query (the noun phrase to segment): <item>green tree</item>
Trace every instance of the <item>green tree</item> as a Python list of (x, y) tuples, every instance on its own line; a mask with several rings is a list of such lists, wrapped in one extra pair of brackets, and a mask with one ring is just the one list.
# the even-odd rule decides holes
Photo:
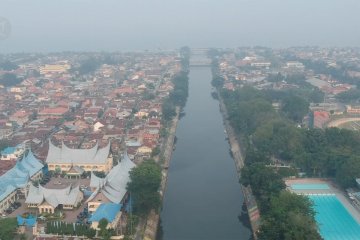
[(0, 69), (7, 71), (15, 70), (19, 68), (20, 67), (16, 64), (8, 60), (5, 61), (0, 63)]
[(345, 92), (339, 93), (341, 94), (336, 95), (336, 98), (342, 102), (347, 103), (354, 102), (360, 99), (360, 90), (358, 89), (352, 89), (350, 90)]
[(142, 163), (137, 167), (130, 171), (130, 181), (128, 184), (127, 189), (130, 193), (134, 202), (134, 212), (140, 215), (144, 215), (148, 214), (151, 209), (157, 210), (160, 205), (160, 196), (158, 191), (160, 186), (161, 180), (161, 170), (159, 166), (152, 160), (147, 160)]
[(289, 96), (284, 99), (282, 103), (282, 107), (281, 109), (288, 117), (296, 122), (301, 122), (304, 116), (308, 113), (309, 109), (309, 103), (304, 99), (300, 97), (293, 95), (295, 96)]
[(4, 219), (0, 219), (0, 239), (3, 240), (13, 240), (16, 235), (17, 223), (17, 222), (16, 218), (6, 218)]
[(211, 85), (217, 88), (222, 88), (224, 84), (224, 78), (223, 78), (219, 76), (215, 76), (215, 78), (214, 76), (211, 83), (213, 84)]
[(156, 147), (152, 150), (151, 157), (154, 157), (160, 154), (160, 149), (158, 146)]
[(271, 82), (280, 82), (284, 80), (286, 78), (279, 72), (276, 74), (269, 74), (269, 76), (267, 78), (268, 81)]
[(99, 221), (98, 228), (100, 229), (99, 231), (99, 235), (103, 238), (101, 239), (108, 240), (111, 238), (111, 237), (113, 233), (113, 230), (107, 228), (108, 224), (109, 223), (107, 219), (103, 218)]
[(162, 117), (164, 121), (168, 121), (172, 120), (175, 115), (176, 117), (176, 111), (175, 107), (173, 103), (167, 100), (164, 100), (162, 107)]
[(356, 182), (355, 179), (360, 177), (360, 157), (356, 156), (353, 156), (342, 164), (337, 172), (336, 177), (337, 182), (343, 187), (345, 188), (354, 187), (356, 186)]
[(18, 84), (22, 82), (23, 79), (17, 77), (15, 74), (11, 73), (6, 73), (0, 77), (0, 85), (2, 85), (6, 87), (10, 87)]
[(92, 58), (88, 58), (80, 64), (79, 68), (77, 69), (81, 75), (87, 74), (91, 73), (95, 71), (100, 67), (101, 63), (99, 60), (100, 59)]
[(293, 159), (304, 150), (302, 144), (302, 140), (303, 136), (300, 131), (300, 129), (296, 128), (292, 125), (286, 121), (281, 119), (277, 119), (268, 122), (258, 127), (253, 136), (253, 142), (256, 148), (257, 148), (263, 152), (284, 160), (288, 160), (289, 161)]
[(322, 239), (318, 231), (316, 223), (314, 219), (315, 213), (313, 209), (312, 204), (309, 199), (305, 196), (295, 194), (288, 191), (282, 191), (279, 195), (271, 197), (269, 210), (262, 220), (258, 237), (261, 240), (300, 240), (307, 239), (318, 240)]
[(259, 201), (260, 205), (260, 209), (264, 211), (268, 210), (269, 199), (273, 195), (279, 194), (281, 190), (285, 189), (285, 184), (282, 179), (280, 175), (274, 171), (274, 169), (267, 167), (261, 163), (257, 163), (249, 166), (245, 166), (241, 171), (240, 183), (246, 186), (251, 185), (254, 194)]

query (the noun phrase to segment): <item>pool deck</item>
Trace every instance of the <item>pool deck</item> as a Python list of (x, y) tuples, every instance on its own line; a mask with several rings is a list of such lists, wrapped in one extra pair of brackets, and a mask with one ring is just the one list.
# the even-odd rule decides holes
[[(331, 180), (314, 178), (300, 178), (298, 179), (289, 179), (285, 180), (286, 185), (288, 190), (295, 193), (300, 194), (310, 195), (311, 194), (335, 194), (339, 200), (350, 214), (357, 222), (359, 225), (360, 223), (360, 209), (352, 204), (351, 200), (347, 197), (347, 194), (338, 188)], [(329, 189), (323, 189), (303, 190), (293, 190), (291, 187), (292, 184), (327, 184), (329, 187)]]

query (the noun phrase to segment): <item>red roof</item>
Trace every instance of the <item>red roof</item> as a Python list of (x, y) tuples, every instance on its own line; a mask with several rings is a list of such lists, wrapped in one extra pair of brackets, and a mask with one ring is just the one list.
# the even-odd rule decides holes
[(314, 118), (320, 118), (318, 117), (323, 118), (329, 118), (329, 113), (325, 111), (314, 111)]
[(61, 107), (58, 107), (54, 108), (46, 108), (40, 111), (39, 114), (40, 115), (60, 115), (65, 114), (68, 110), (68, 108)]

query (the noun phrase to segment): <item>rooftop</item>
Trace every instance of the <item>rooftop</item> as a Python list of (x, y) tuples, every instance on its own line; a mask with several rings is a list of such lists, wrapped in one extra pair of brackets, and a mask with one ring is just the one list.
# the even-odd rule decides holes
[(120, 210), (122, 206), (121, 204), (111, 203), (102, 203), (97, 209), (94, 213), (89, 220), (89, 221), (94, 222), (98, 222), (102, 219), (105, 218), (108, 222), (112, 222), (113, 221)]

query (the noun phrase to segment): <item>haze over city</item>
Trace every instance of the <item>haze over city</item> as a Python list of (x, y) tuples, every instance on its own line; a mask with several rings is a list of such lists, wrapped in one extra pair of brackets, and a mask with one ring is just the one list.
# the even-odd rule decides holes
[(50, 0), (0, 0), (0, 240), (124, 239), (130, 240), (360, 240), (360, 31), (360, 0)]
[(360, 38), (360, 14), (360, 2), (356, 0), (319, 0), (315, 1), (305, 0), (224, 0), (220, 1), (208, 0), (177, 0), (167, 1), (161, 0), (143, 1), (137, 0), (133, 1), (125, 0), (120, 1), (80, 0), (49, 1), (45, 0), (28, 1), (13, 0), (1, 0), (0, 7), (0, 16), (9, 20), (12, 28), (11, 35), (5, 40), (0, 41), (0, 52), (42, 52), (72, 50), (77, 51), (104, 51), (173, 49), (185, 45), (193, 47), (222, 47), (253, 46), (284, 47), (304, 45), (337, 46), (359, 46)]

